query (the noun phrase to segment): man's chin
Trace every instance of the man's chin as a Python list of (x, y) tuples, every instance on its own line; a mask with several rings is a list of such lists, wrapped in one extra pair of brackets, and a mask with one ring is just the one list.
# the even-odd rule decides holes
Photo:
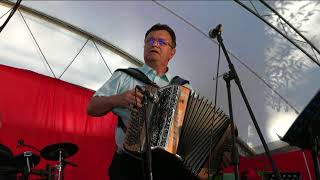
[(153, 63), (161, 60), (157, 57), (153, 56), (148, 56), (148, 57), (145, 61), (145, 62), (149, 61), (147, 62)]

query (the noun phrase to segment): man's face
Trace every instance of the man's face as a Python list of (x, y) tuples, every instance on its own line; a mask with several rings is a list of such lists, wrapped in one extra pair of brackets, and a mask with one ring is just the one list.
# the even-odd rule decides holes
[(172, 47), (172, 40), (170, 35), (167, 31), (163, 30), (159, 30), (157, 31), (153, 31), (148, 34), (145, 40), (144, 51), (144, 57), (145, 61), (148, 65), (152, 64), (163, 67), (167, 67), (169, 60), (174, 56), (176, 49)]

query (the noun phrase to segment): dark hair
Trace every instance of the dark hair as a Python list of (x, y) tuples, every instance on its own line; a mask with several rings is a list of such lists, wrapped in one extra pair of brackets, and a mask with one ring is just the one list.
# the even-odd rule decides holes
[(146, 32), (145, 36), (145, 40), (146, 38), (150, 32), (154, 31), (163, 30), (167, 31), (170, 35), (172, 40), (172, 44), (173, 42), (172, 47), (175, 48), (176, 46), (176, 37), (174, 32), (172, 28), (171, 29), (168, 25), (164, 24), (161, 24), (159, 23), (154, 25)]

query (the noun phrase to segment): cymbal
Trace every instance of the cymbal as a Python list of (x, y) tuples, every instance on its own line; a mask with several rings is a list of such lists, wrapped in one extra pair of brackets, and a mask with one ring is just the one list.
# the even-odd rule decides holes
[(16, 174), (18, 171), (15, 165), (14, 159), (13, 158), (13, 154), (11, 150), (6, 146), (2, 144), (0, 144), (0, 175), (11, 174)]
[(30, 151), (27, 151), (14, 157), (14, 159), (16, 166), (19, 170), (24, 170), (22, 169), (28, 168), (28, 162), (31, 169), (32, 168), (39, 164), (40, 160), (40, 156), (35, 154)]
[(0, 166), (0, 175), (12, 174), (16, 174), (20, 171), (13, 165), (7, 165), (5, 166)]
[(12, 159), (13, 158), (13, 154), (11, 150), (6, 146), (2, 144), (0, 144), (0, 161), (8, 161)]
[(65, 159), (70, 157), (77, 153), (79, 148), (78, 147), (77, 145), (70, 143), (60, 143), (56, 144), (48, 145), (40, 151), (41, 158), (42, 157), (47, 160), (49, 160), (58, 161), (59, 159), (60, 152), (61, 152), (62, 158)]

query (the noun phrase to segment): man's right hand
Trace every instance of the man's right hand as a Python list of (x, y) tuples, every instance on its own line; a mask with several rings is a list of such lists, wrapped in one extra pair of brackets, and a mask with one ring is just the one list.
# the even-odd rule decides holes
[(93, 96), (88, 106), (87, 111), (89, 115), (99, 117), (97, 116), (102, 116), (106, 114), (114, 108), (119, 108), (117, 107), (126, 108), (130, 108), (131, 106), (135, 106), (139, 108), (143, 107), (142, 106), (142, 104), (143, 94), (135, 88), (130, 90), (129, 90), (121, 94), (110, 96)]
[(136, 88), (129, 90), (122, 94), (117, 95), (119, 106), (127, 108), (130, 108), (131, 106), (135, 106), (139, 108), (143, 107), (142, 106), (142, 104), (143, 94)]

